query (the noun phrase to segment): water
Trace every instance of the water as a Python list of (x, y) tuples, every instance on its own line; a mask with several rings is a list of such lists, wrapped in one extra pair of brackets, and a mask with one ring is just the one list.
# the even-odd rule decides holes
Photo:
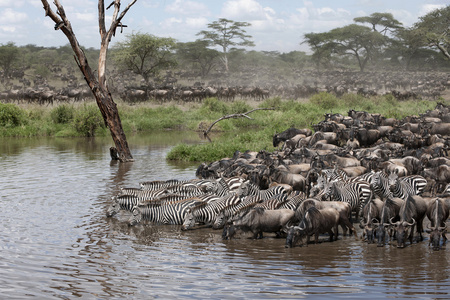
[(115, 299), (188, 298), (193, 299), (222, 298), (349, 298), (360, 299), (369, 295), (371, 299), (400, 298), (429, 299), (450, 297), (449, 250), (433, 251), (427, 246), (428, 240), (399, 250), (394, 245), (378, 248), (351, 237), (344, 237), (333, 243), (326, 242), (306, 247), (284, 248), (284, 239), (277, 239), (268, 233), (263, 240), (236, 239), (223, 242), (220, 232), (205, 228), (185, 232), (180, 230), (180, 226), (144, 226), (128, 227), (125, 221), (129, 215), (122, 213), (112, 218), (106, 218), (105, 213), (111, 197), (120, 186), (137, 187), (139, 182), (148, 180), (193, 179), (197, 165), (179, 165), (166, 163), (165, 157), (170, 148), (178, 142), (202, 142), (195, 134), (167, 132), (145, 136), (129, 137), (129, 143), (136, 162), (127, 164), (111, 163), (109, 156), (110, 139), (0, 139), (0, 146), (0, 278), (0, 298), (17, 299), (32, 297), (51, 299)]

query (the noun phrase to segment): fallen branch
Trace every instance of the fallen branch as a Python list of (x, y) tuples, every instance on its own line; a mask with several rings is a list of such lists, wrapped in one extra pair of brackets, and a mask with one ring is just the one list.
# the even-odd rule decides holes
[(253, 120), (252, 118), (247, 115), (257, 110), (274, 110), (274, 108), (257, 108), (247, 112), (238, 114), (232, 114), (224, 116), (215, 121), (210, 125), (208, 129), (203, 132), (205, 137), (206, 136), (207, 136), (210, 131), (215, 124), (222, 120), (233, 118), (245, 117), (246, 118)]

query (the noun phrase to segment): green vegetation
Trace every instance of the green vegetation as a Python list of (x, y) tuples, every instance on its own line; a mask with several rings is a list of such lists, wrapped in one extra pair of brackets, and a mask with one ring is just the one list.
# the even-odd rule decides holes
[[(260, 108), (275, 108), (275, 110), (257, 110), (248, 115), (253, 119), (243, 118), (225, 119), (215, 124), (211, 134), (212, 142), (196, 145), (181, 144), (173, 148), (168, 155), (168, 160), (197, 161), (205, 161), (210, 162), (225, 157), (231, 157), (236, 150), (243, 152), (247, 150), (258, 151), (264, 149), (273, 152), (272, 139), (274, 132), (280, 132), (292, 126), (299, 128), (308, 127), (323, 120), (325, 113), (340, 113), (344, 115), (351, 109), (368, 111), (399, 119), (411, 115), (417, 115), (435, 107), (438, 101), (413, 100), (398, 101), (391, 95), (380, 96), (368, 98), (354, 94), (347, 94), (339, 98), (331, 94), (323, 92), (311, 97), (309, 101), (283, 100), (279, 98), (271, 98), (256, 104)], [(0, 136), (18, 136), (22, 137), (37, 136), (107, 136), (108, 132), (98, 109), (95, 103), (69, 104), (51, 106), (0, 104)], [(142, 133), (165, 130), (205, 130), (216, 120), (226, 115), (247, 112), (256, 107), (243, 101), (227, 102), (220, 101), (215, 98), (209, 98), (201, 103), (181, 106), (175, 104), (163, 106), (145, 103), (131, 106), (123, 103), (118, 104), (125, 133)]]

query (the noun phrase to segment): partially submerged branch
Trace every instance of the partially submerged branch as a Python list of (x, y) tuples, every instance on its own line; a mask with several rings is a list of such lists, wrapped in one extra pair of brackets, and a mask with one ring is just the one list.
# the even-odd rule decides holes
[(238, 118), (243, 117), (250, 119), (253, 119), (247, 115), (258, 110), (274, 110), (274, 108), (257, 108), (255, 109), (254, 109), (244, 113), (234, 114), (226, 115), (220, 118), (212, 123), (207, 130), (204, 130), (204, 136), (207, 136), (210, 131), (215, 124), (222, 120), (234, 118)]

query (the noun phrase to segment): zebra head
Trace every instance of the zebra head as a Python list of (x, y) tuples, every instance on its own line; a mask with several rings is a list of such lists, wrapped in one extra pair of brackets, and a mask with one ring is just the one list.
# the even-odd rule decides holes
[(140, 209), (138, 208), (140, 207), (135, 206), (132, 210), (132, 215), (129, 220), (129, 226), (133, 226), (139, 224), (141, 222), (142, 218), (142, 214)]
[(112, 202), (110, 206), (108, 208), (106, 214), (107, 217), (111, 217), (118, 213), (120, 210), (120, 206), (117, 197), (113, 196), (111, 200), (112, 200)]
[(195, 217), (193, 212), (189, 207), (186, 211), (185, 218), (184, 216), (184, 221), (181, 228), (183, 230), (188, 230), (193, 227), (195, 226)]
[(223, 228), (225, 224), (227, 219), (226, 220), (225, 213), (223, 212), (221, 212), (217, 214), (213, 223), (213, 229), (218, 229)]

